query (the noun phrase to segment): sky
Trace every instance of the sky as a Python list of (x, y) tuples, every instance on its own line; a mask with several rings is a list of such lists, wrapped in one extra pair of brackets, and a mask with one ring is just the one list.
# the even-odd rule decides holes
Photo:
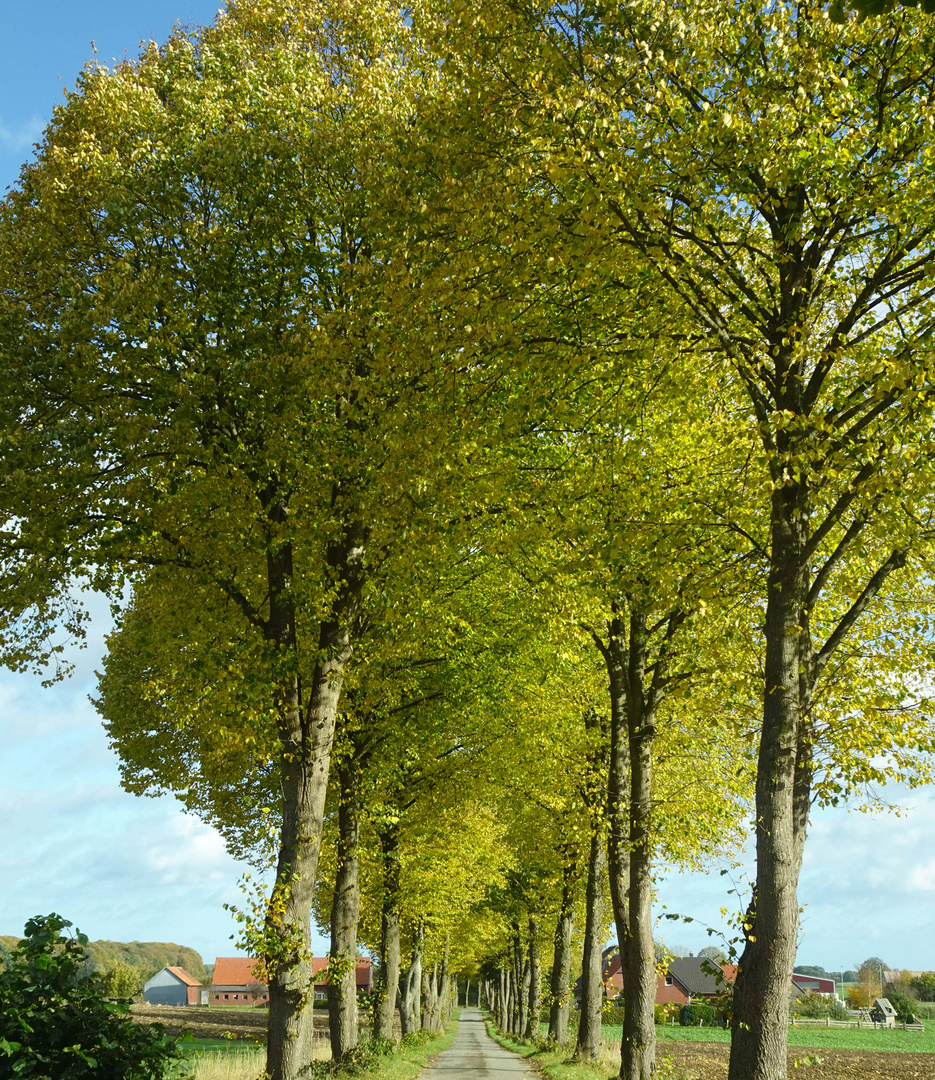
[[(109, 622), (105, 604), (100, 602), (86, 648), (74, 655), (76, 670), (69, 681), (44, 689), (37, 677), (0, 672), (0, 934), (19, 934), (30, 916), (57, 911), (94, 939), (172, 941), (196, 948), (207, 962), (235, 951), (229, 936), (237, 929), (222, 904), (239, 902), (238, 879), (248, 869), (232, 860), (215, 831), (181, 812), (173, 798), (136, 798), (120, 789), (117, 762), (90, 700)], [(798, 893), (803, 909), (798, 961), (839, 971), (875, 954), (893, 968), (935, 970), (935, 791), (883, 791), (888, 802), (906, 807), (905, 817), (833, 810), (815, 812)], [(82, 0), (33, 0), (29, 5), (2, 4), (0, 25), (0, 192), (14, 183), (52, 111), (96, 47), (99, 63), (136, 55), (141, 40), (164, 40), (176, 23), (208, 23), (218, 10), (218, 0)], [(661, 923), (659, 937), (695, 951), (720, 939), (704, 933), (706, 924), (730, 934), (718, 912), (743, 906), (728, 890), (753, 877), (750, 855), (730, 876), (670, 873), (658, 877), (658, 907), (695, 918), (695, 923)], [(322, 954), (327, 944), (319, 935), (313, 945)]]

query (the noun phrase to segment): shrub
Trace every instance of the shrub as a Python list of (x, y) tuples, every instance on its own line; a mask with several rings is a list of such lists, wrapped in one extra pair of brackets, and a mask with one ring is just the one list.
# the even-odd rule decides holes
[(888, 999), (896, 1010), (897, 1014), (897, 1022), (916, 1023), (916, 1013), (919, 1003), (907, 995), (891, 989), (888, 993)]
[(831, 995), (808, 992), (792, 1002), (791, 1011), (794, 1016), (810, 1018), (827, 1018), (841, 1020), (847, 1020), (847, 1011), (844, 1005)]
[(0, 977), (0, 1075), (11, 1075), (4, 1061), (13, 1066), (12, 1073), (22, 1080), (163, 1080), (179, 1058), (176, 1040), (166, 1041), (160, 1025), (142, 1029), (128, 1017), (128, 1006), (105, 1002), (103, 980), (97, 975), (84, 976), (86, 935), (78, 933), (74, 939), (65, 938), (60, 931), (72, 925), (56, 914), (32, 919), (26, 924), (25, 937), (13, 951)]
[(679, 1018), (681, 1026), (714, 1026), (718, 1019), (717, 1011), (712, 1006), (702, 1003), (685, 1004), (680, 1008)]
[(624, 1010), (622, 1006), (605, 1006), (602, 1012), (602, 1023), (610, 1025), (622, 1025), (624, 1021)]
[(667, 1024), (679, 1016), (680, 1008), (677, 1003), (671, 1002), (670, 1003), (658, 1004), (654, 1005), (654, 1024), (661, 1025)]

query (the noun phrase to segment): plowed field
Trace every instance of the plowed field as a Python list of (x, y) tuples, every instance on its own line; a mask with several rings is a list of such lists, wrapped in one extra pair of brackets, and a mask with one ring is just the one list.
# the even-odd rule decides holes
[[(239, 1038), (265, 1041), (268, 1015), (265, 1009), (229, 1009), (205, 1007), (188, 1007), (154, 1006), (138, 1004), (131, 1007), (131, 1013), (139, 1024), (161, 1023), (168, 1034), (176, 1035), (188, 1030), (197, 1038), (224, 1038), (230, 1035)], [(314, 1015), (316, 1035), (327, 1038), (329, 1033), (327, 1010), (316, 1010)]]
[[(789, 1050), (789, 1076), (806, 1080), (935, 1080), (935, 1054), (825, 1049), (813, 1050), (797, 1047)], [(666, 1042), (657, 1045), (659, 1060), (670, 1059), (675, 1077), (681, 1071), (687, 1080), (726, 1080), (729, 1048), (727, 1043), (692, 1043)], [(661, 1079), (667, 1077), (667, 1072), (660, 1068)]]

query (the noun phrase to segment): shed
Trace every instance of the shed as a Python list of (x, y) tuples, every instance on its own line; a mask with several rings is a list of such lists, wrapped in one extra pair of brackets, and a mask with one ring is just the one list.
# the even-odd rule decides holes
[(145, 1002), (149, 1004), (184, 1006), (189, 1005), (197, 1005), (201, 1003), (201, 982), (182, 968), (175, 966), (166, 966), (155, 974), (145, 983), (143, 994)]
[(870, 1015), (873, 1022), (881, 1024), (884, 1028), (894, 1028), (897, 1014), (895, 1009), (891, 1003), (885, 998), (876, 998), (870, 1010)]

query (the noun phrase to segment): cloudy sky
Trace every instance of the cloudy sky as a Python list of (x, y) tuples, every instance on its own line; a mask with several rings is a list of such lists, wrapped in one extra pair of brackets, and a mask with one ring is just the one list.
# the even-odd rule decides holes
[[(195, 947), (206, 960), (232, 952), (234, 925), (221, 905), (239, 900), (238, 880), (245, 868), (230, 859), (215, 832), (179, 811), (172, 799), (138, 799), (120, 790), (116, 761), (88, 697), (94, 687), (108, 621), (103, 603), (87, 648), (76, 655), (76, 672), (69, 681), (46, 690), (33, 676), (0, 674), (0, 933), (17, 934), (30, 916), (57, 910), (94, 938), (173, 941)], [(827, 811), (816, 815), (808, 842), (800, 889), (803, 912), (799, 961), (837, 970), (877, 954), (891, 967), (935, 970), (935, 792), (886, 791), (887, 799), (907, 807), (906, 817)], [(135, 54), (142, 39), (163, 40), (178, 20), (192, 25), (212, 20), (219, 3), (205, 0), (34, 0), (28, 5), (4, 4), (0, 19), (0, 191), (13, 184), (52, 110), (96, 46), (100, 62)], [(729, 878), (713, 875), (669, 875), (659, 881), (659, 900), (669, 911), (695, 916), (697, 924), (664, 924), (659, 932), (668, 940), (696, 950), (711, 942), (700, 925), (723, 926), (718, 909), (738, 907)], [(732, 871), (733, 882), (741, 887), (750, 866)]]

